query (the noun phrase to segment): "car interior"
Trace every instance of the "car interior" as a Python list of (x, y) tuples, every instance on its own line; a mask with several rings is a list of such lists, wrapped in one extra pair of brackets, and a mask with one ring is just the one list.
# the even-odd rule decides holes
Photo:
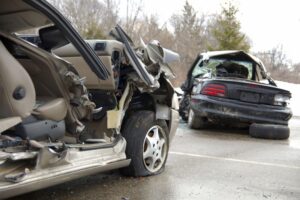
[[(89, 133), (94, 138), (108, 138), (113, 136), (114, 132), (107, 129), (107, 123), (105, 115), (107, 110), (114, 109), (117, 104), (116, 95), (112, 95), (117, 90), (118, 78), (111, 78), (107, 80), (101, 80), (95, 76), (78, 52), (70, 44), (56, 50), (55, 54), (60, 56), (74, 65), (76, 69), (74, 72), (79, 74), (83, 82), (88, 86), (90, 99), (96, 100), (93, 103), (103, 107), (99, 112), (92, 115), (95, 120), (85, 120), (88, 114), (86, 110), (77, 106), (74, 96), (81, 96), (80, 92), (76, 91), (72, 91), (72, 86), (65, 82), (65, 74), (73, 70), (70, 64), (59, 58), (55, 58), (53, 54), (35, 46), (13, 35), (2, 33), (0, 39), (0, 49), (1, 53), (0, 58), (0, 67), (2, 91), (5, 95), (1, 95), (0, 101), (1, 105), (0, 118), (0, 126), (7, 127), (4, 131), (10, 135), (14, 135), (24, 139), (28, 138), (38, 140), (45, 140), (49, 139), (53, 141), (66, 138), (65, 133), (71, 133), (75, 130), (66, 130), (66, 124), (72, 124), (79, 120), (90, 128)], [(117, 77), (118, 73), (117, 69), (120, 63), (120, 56), (122, 49), (121, 43), (114, 41), (101, 42), (92, 40), (91, 45), (93, 45), (101, 59), (109, 71)], [(75, 143), (74, 138), (71, 142)]]
[(234, 77), (239, 78), (248, 79), (248, 76), (249, 72), (248, 68), (240, 64), (234, 62), (226, 61), (222, 63), (221, 63), (216, 66), (216, 76), (219, 77)]
[(81, 77), (85, 78), (85, 85), (89, 91), (90, 97), (96, 105), (97, 108), (102, 106), (102, 111), (95, 115), (94, 114), (94, 119), (98, 119), (103, 118), (107, 110), (114, 109), (117, 105), (117, 100), (115, 96), (117, 90), (119, 86), (120, 80), (121, 57), (123, 52), (123, 44), (117, 41), (113, 40), (89, 40), (88, 43), (95, 51), (111, 75), (107, 80), (103, 80), (99, 79), (86, 63), (81, 55), (76, 50), (72, 44), (69, 44), (57, 49), (56, 49), (51, 52), (58, 56), (71, 63), (77, 71)]
[[(111, 75), (106, 81), (98, 78), (78, 52), (71, 44), (67, 45), (66, 41), (61, 38), (57, 39), (60, 34), (56, 33), (51, 21), (41, 13), (22, 1), (12, 0), (3, 2), (0, 11), (0, 49), (0, 89), (2, 93), (0, 100), (0, 130), (2, 135), (17, 136), (23, 139), (46, 140), (56, 141), (64, 138), (70, 143), (76, 143), (79, 137), (74, 135), (79, 127), (89, 127), (84, 133), (88, 133), (94, 138), (105, 139), (114, 137), (115, 131), (107, 129), (106, 111), (116, 108), (118, 95), (115, 95), (119, 85), (121, 55), (124, 45), (116, 41), (89, 41)], [(14, 33), (25, 30), (35, 29), (37, 27), (44, 27), (39, 30), (40, 46), (35, 46), (20, 38)], [(95, 108), (98, 108), (98, 112), (92, 113)], [(57, 38), (52, 41), (48, 38)], [(54, 56), (54, 54), (64, 59)], [(55, 47), (55, 51), (51, 52)]]
[(1, 36), (0, 50), (1, 52), (0, 58), (1, 62), (1, 69), (0, 67), (2, 91), (5, 95), (1, 95), (1, 109), (0, 114), (1, 118), (17, 117), (21, 117), (22, 121), (16, 128), (15, 134), (25, 139), (29, 137), (33, 139), (44, 139), (50, 137), (53, 141), (63, 137), (65, 130), (65, 124), (64, 120), (69, 109), (65, 97), (69, 92), (63, 90), (64, 86), (60, 85), (55, 74), (47, 62), (47, 60), (31, 51), (26, 44), (22, 47), (22, 40), (19, 44)]
[[(55, 139), (61, 136), (64, 132), (65, 127), (64, 120), (67, 114), (67, 105), (63, 96), (59, 90), (54, 78), (49, 71), (45, 62), (42, 58), (37, 56), (27, 48), (21, 49), (28, 54), (25, 58), (17, 55), (16, 43), (9, 40), (5, 35), (12, 35), (6, 34), (16, 30), (20, 30), (32, 28), (33, 24), (43, 26), (51, 22), (41, 14), (36, 12), (22, 1), (3, 2), (6, 6), (1, 6), (0, 11), (0, 25), (1, 29), (0, 46), (0, 75), (1, 89), (0, 106), (0, 126), (5, 127), (2, 131), (9, 129), (18, 123), (18, 131), (13, 132), (26, 139), (32, 128), (36, 129), (35, 135), (30, 135), (34, 138), (45, 137), (45, 129), (56, 133), (50, 135)], [(29, 127), (26, 125), (30, 123), (34, 126)], [(58, 127), (52, 130), (52, 126)], [(28, 21), (24, 20), (25, 16)]]

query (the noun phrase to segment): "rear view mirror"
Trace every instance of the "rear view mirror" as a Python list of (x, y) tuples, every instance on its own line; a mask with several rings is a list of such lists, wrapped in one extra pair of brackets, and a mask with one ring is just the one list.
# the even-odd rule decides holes
[(49, 27), (43, 28), (39, 30), (39, 35), (42, 43), (42, 47), (46, 50), (48, 51), (64, 46), (68, 44), (69, 42), (64, 36), (60, 30), (55, 26), (53, 26)]

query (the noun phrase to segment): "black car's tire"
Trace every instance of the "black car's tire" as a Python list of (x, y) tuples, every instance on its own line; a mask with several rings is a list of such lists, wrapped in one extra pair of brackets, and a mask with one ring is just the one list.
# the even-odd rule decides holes
[(188, 127), (192, 129), (202, 129), (206, 127), (206, 123), (203, 119), (202, 117), (196, 116), (193, 110), (191, 109), (189, 110), (188, 119)]
[(137, 177), (144, 176), (155, 175), (160, 173), (164, 170), (165, 164), (167, 160), (169, 148), (169, 130), (165, 121), (161, 120), (156, 120), (154, 112), (150, 111), (138, 111), (133, 114), (128, 119), (123, 126), (122, 133), (127, 142), (126, 152), (127, 158), (131, 159), (131, 163), (128, 167), (121, 169), (121, 174), (128, 176), (133, 176)]
[(267, 124), (258, 124), (254, 123), (250, 125), (249, 132), (250, 136), (257, 138), (269, 139), (282, 140), (289, 138), (290, 132), (290, 130), (288, 126), (281, 125)]
[(188, 95), (184, 95), (181, 101), (180, 102), (179, 110), (179, 114), (183, 121), (187, 122), (188, 120), (188, 115), (189, 109), (190, 99)]

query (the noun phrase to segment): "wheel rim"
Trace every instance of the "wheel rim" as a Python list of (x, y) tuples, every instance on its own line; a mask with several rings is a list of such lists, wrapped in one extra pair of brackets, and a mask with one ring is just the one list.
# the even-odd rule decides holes
[(162, 167), (163, 166), (167, 156), (167, 139), (165, 131), (159, 126), (152, 126), (148, 131), (145, 138), (143, 148), (143, 161), (145, 166), (147, 170), (153, 173), (158, 172)]

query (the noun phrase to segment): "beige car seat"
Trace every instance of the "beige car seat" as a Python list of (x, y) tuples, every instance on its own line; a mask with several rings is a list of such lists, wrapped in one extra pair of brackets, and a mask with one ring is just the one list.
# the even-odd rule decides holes
[[(66, 101), (62, 98), (53, 98), (45, 99), (41, 101), (37, 104), (35, 89), (31, 78), (27, 72), (23, 67), (9, 52), (0, 40), (0, 125), (1, 127), (1, 121), (7, 122), (7, 118), (12, 118), (18, 119), (16, 122), (21, 120), (17, 117), (19, 117), (24, 120), (26, 118), (31, 115), (33, 115), (41, 120), (47, 120), (60, 121), (66, 117), (67, 111)], [(10, 121), (13, 127), (15, 124)]]
[(22, 118), (28, 117), (31, 113), (34, 107), (36, 98), (35, 89), (32, 81), (30, 77), (23, 67), (19, 64), (17, 60), (11, 55), (0, 40), (0, 94), (1, 92), (0, 101), (0, 118), (14, 117), (19, 116)]

